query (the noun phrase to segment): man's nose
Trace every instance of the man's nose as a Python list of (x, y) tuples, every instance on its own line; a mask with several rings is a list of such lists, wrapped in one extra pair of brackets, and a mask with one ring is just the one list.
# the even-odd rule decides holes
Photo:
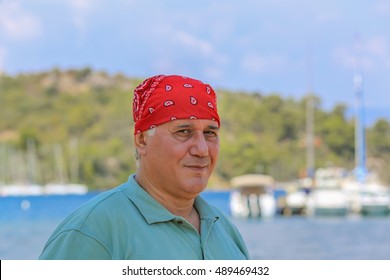
[(190, 154), (196, 156), (203, 157), (208, 155), (209, 153), (209, 148), (204, 134), (202, 133), (204, 132), (198, 132), (200, 133), (195, 133), (192, 144), (190, 150)]

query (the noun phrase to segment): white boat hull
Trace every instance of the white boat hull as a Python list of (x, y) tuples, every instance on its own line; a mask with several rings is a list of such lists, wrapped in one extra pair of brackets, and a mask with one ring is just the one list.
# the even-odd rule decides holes
[(276, 201), (272, 194), (252, 194), (246, 195), (241, 193), (237, 191), (233, 191), (231, 195), (230, 200), (230, 206), (231, 212), (233, 217), (244, 218), (266, 218), (275, 216), (277, 208)]

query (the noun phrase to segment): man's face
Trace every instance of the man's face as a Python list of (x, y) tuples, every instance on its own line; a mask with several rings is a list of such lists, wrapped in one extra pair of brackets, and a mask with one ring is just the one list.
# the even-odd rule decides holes
[(145, 147), (140, 151), (141, 155), (140, 169), (142, 168), (149, 182), (155, 187), (164, 192), (173, 196), (192, 198), (199, 194), (207, 185), (208, 180), (216, 164), (219, 152), (219, 131), (217, 122), (210, 120), (176, 120), (157, 126), (153, 136), (146, 136)]

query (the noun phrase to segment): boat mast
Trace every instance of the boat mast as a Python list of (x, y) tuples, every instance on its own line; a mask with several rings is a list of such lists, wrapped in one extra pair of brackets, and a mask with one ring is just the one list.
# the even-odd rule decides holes
[(315, 161), (314, 138), (314, 97), (312, 93), (311, 83), (311, 79), (312, 73), (310, 56), (311, 55), (307, 54), (307, 61), (306, 68), (308, 97), (306, 103), (306, 165), (306, 169), (307, 177), (312, 180), (311, 184), (313, 185), (315, 166)]
[(307, 160), (306, 158), (307, 164), (307, 174), (309, 178), (313, 179), (314, 177), (314, 161), (315, 161), (314, 142), (314, 101), (312, 96), (309, 96), (307, 100), (307, 106), (306, 111), (307, 119), (306, 124), (307, 136), (306, 134), (307, 141), (306, 150), (307, 148), (306, 154)]
[[(357, 180), (361, 183), (365, 181), (367, 173), (366, 164), (366, 143), (365, 134), (364, 111), (363, 88), (363, 80), (359, 63), (359, 57), (356, 53), (356, 68), (353, 80), (354, 85), (354, 89), (356, 101), (356, 107), (355, 130), (355, 175)], [(358, 39), (356, 37), (356, 42)]]
[(355, 74), (354, 80), (354, 84), (356, 99), (356, 107), (355, 130), (355, 155), (356, 177), (359, 182), (364, 182), (366, 175), (366, 149), (364, 117), (363, 90), (362, 92), (362, 78), (360, 74)]

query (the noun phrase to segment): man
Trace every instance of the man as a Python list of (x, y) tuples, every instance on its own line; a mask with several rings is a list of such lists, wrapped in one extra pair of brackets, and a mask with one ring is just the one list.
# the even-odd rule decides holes
[(127, 182), (114, 189), (97, 196), (70, 215), (54, 232), (45, 246), (40, 258), (45, 259), (205, 259), (247, 259), (249, 254), (238, 231), (220, 210), (210, 205), (198, 195), (206, 188), (209, 178), (216, 165), (219, 152), (219, 132), (220, 120), (217, 112), (216, 95), (211, 86), (195, 79), (174, 75), (169, 76), (159, 75), (147, 79), (135, 89), (133, 102), (134, 134), (134, 143), (136, 151), (137, 169), (136, 174), (131, 175)]

